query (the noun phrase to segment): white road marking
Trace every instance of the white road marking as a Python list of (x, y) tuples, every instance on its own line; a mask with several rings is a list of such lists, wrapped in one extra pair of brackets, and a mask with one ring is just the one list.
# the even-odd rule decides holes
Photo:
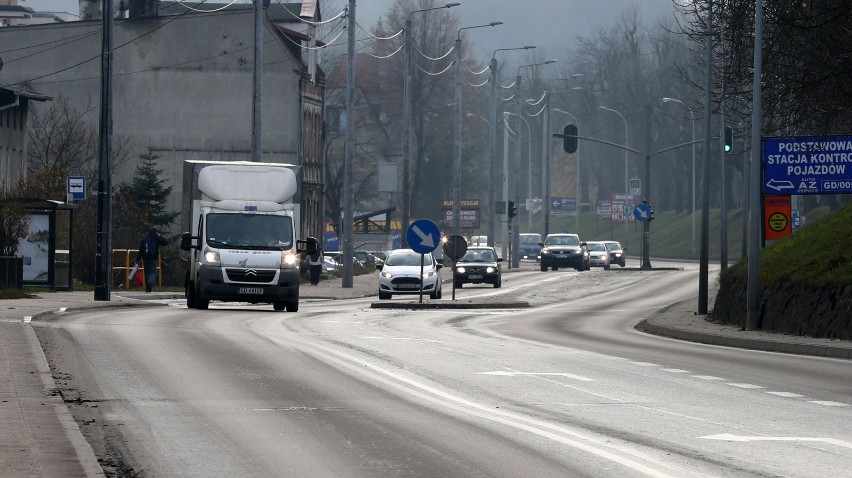
[(765, 388), (765, 387), (757, 385), (745, 383), (728, 383), (727, 385), (745, 389), (760, 389)]
[(818, 401), (809, 401), (809, 403), (812, 403), (825, 406), (839, 407), (843, 407), (848, 406), (847, 404), (838, 402), (830, 401), (820, 401), (816, 400)]
[(766, 393), (786, 398), (803, 398), (806, 396), (798, 394), (789, 392), (782, 392), (768, 391), (770, 392), (766, 392)]
[(647, 362), (628, 362), (631, 364), (643, 367), (657, 367), (660, 365), (656, 364)]
[(437, 340), (421, 338), (401, 337), (395, 337), (373, 336), (355, 336), (355, 338), (363, 339), (380, 340), (390, 340), (413, 341), (418, 341), (434, 343), (444, 343)]
[(722, 381), (726, 380), (726, 379), (718, 377), (705, 375), (693, 375), (692, 378), (697, 378), (702, 380), (713, 381)]
[(691, 372), (686, 370), (673, 368), (665, 368), (661, 369), (661, 370), (672, 373), (691, 373)]
[(59, 312), (66, 312), (67, 308), (68, 307), (61, 307), (60, 309), (59, 307)]
[(702, 439), (739, 442), (768, 441), (810, 442), (822, 442), (836, 445), (841, 447), (852, 448), (852, 442), (845, 441), (831, 438), (807, 437), (781, 437), (759, 436), (741, 436), (730, 434), (719, 434), (700, 437)]
[(32, 316), (24, 316), (22, 322), (26, 324), (31, 322), (32, 318)]
[(581, 381), (595, 381), (594, 379), (569, 373), (553, 372), (522, 372), (500, 371), (492, 371), (490, 372), (481, 372), (478, 374), (497, 376), (517, 376), (521, 375), (536, 376), (560, 376)]

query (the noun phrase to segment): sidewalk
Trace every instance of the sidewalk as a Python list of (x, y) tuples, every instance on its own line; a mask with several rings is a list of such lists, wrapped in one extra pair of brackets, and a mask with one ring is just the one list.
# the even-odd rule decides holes
[[(55, 477), (87, 477), (104, 476), (101, 468), (63, 401), (54, 391), (56, 387), (41, 347), (29, 322), (40, 315), (78, 310), (162, 305), (166, 300), (183, 299), (183, 293), (125, 291), (111, 290), (110, 302), (95, 302), (93, 292), (61, 292), (37, 294), (37, 298), (5, 300), (0, 301), (0, 424), (0, 476)], [(733, 326), (724, 326), (707, 321), (705, 316), (696, 314), (696, 304), (683, 302), (672, 306), (639, 324), (637, 329), (650, 333), (704, 343), (761, 350), (852, 359), (852, 342), (791, 336), (757, 331), (745, 331)], [(341, 279), (322, 280), (317, 286), (303, 285), (300, 290), (302, 300), (341, 299), (377, 296), (377, 286), (373, 275), (353, 276), (353, 288), (343, 288)], [(444, 300), (435, 301), (424, 298), (424, 303), (460, 308), (495, 307), (495, 299), (478, 304), (470, 300), (462, 300), (454, 305), (445, 290)], [(413, 308), (416, 298), (412, 300), (383, 301), (385, 307)], [(525, 307), (527, 303), (505, 302), (502, 306)]]

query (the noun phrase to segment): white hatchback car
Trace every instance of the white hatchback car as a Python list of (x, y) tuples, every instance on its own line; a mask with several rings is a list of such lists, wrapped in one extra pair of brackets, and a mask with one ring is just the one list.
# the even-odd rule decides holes
[[(440, 299), (442, 295), (441, 280), (441, 275), (440, 271), (443, 265), (436, 262), (432, 254), (422, 255), (410, 249), (399, 249), (390, 251), (383, 264), (377, 264), (376, 267), (379, 271), (378, 279), (379, 285), (379, 300), (391, 299), (394, 294), (420, 294), (421, 282), (423, 294), (427, 294), (433, 299)], [(423, 262), (422, 269), (422, 281), (421, 280), (421, 257)]]
[(610, 270), (610, 257), (609, 252), (604, 242), (596, 241), (587, 241), (587, 247), (589, 254), (589, 260), (590, 266), (598, 266), (602, 267), (606, 270)]

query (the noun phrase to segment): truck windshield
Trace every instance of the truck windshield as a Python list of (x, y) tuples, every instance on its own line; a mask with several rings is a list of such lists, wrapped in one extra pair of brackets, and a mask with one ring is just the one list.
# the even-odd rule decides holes
[(288, 249), (292, 247), (293, 235), (292, 219), (288, 216), (257, 214), (216, 213), (206, 215), (206, 237), (207, 243), (214, 247), (253, 248)]

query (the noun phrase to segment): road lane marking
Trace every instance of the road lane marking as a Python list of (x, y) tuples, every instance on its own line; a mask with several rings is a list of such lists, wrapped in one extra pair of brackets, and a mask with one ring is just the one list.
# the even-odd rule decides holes
[(586, 381), (590, 382), (595, 380), (590, 378), (569, 373), (555, 372), (523, 372), (501, 371), (492, 371), (488, 372), (479, 372), (479, 374), (497, 376), (525, 376), (523, 375), (532, 376), (559, 376), (574, 379), (580, 381)]
[(631, 364), (642, 367), (657, 367), (660, 365), (656, 364), (647, 362), (628, 362)]
[(32, 319), (32, 316), (24, 316), (22, 322), (26, 324), (30, 323)]
[(745, 383), (727, 383), (727, 385), (739, 388), (746, 389), (761, 389), (765, 388), (765, 387), (757, 385)]
[(782, 392), (768, 391), (770, 392), (766, 392), (766, 393), (786, 398), (802, 398), (806, 397), (804, 395), (788, 392)]
[(741, 442), (772, 441), (803, 442), (822, 442), (832, 444), (838, 446), (852, 449), (852, 442), (830, 438), (808, 437), (781, 437), (759, 436), (740, 436), (726, 433), (722, 434), (704, 436), (699, 438), (703, 439), (724, 441)]
[(691, 372), (686, 370), (673, 368), (664, 368), (660, 370), (662, 370), (671, 373), (691, 373)]
[(809, 403), (812, 403), (825, 406), (840, 407), (844, 407), (848, 406), (847, 404), (838, 402), (830, 401), (822, 401), (817, 400), (813, 401), (809, 401)]
[(694, 375), (691, 377), (696, 378), (708, 381), (722, 381), (726, 380), (726, 379), (718, 377), (705, 375)]

